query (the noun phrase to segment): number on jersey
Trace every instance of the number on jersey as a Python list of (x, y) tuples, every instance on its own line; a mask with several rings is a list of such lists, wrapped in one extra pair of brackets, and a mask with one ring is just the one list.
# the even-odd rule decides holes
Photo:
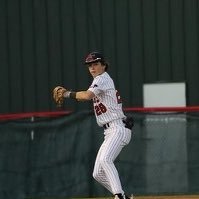
[(107, 110), (107, 108), (105, 107), (106, 106), (101, 103), (100, 103), (96, 105), (95, 104), (94, 108), (97, 116), (101, 115), (101, 114), (106, 112)]
[[(107, 112), (107, 108), (106, 107), (103, 103), (99, 102), (99, 98), (98, 100), (96, 96), (93, 100), (94, 105), (94, 109), (97, 116), (101, 115), (102, 114)], [(122, 100), (120, 95), (118, 91), (116, 89), (116, 95), (117, 103), (120, 104), (122, 103)]]

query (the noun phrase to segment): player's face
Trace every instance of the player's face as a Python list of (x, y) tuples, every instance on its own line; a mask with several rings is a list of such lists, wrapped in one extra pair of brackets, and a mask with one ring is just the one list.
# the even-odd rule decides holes
[(95, 63), (88, 64), (88, 68), (90, 73), (93, 77), (95, 77), (101, 74), (105, 71), (105, 65), (102, 65), (101, 62), (93, 62)]

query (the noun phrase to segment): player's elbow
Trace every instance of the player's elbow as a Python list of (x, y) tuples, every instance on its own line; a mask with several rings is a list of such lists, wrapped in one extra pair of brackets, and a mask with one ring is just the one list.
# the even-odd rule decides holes
[(89, 91), (80, 91), (76, 93), (76, 99), (79, 101), (85, 101), (90, 100), (94, 97), (94, 93), (92, 93), (92, 92), (88, 90)]
[(90, 100), (94, 98), (95, 94), (94, 96), (94, 93), (88, 90), (87, 90), (85, 94), (85, 98), (86, 100)]

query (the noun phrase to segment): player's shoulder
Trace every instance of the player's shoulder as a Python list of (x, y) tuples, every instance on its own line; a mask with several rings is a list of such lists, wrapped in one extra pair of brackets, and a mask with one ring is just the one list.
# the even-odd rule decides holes
[(96, 79), (100, 79), (98, 80), (102, 79), (105, 80), (112, 79), (108, 73), (106, 72), (103, 73), (96, 77)]
[(107, 87), (105, 88), (110, 87), (114, 87), (114, 84), (112, 79), (107, 72), (102, 73), (101, 75), (99, 75), (96, 77), (95, 78), (93, 82), (93, 85), (97, 85), (101, 87)]

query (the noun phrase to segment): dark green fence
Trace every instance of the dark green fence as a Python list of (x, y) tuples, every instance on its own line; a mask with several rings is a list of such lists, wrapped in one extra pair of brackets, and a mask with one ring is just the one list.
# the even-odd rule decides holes
[[(30, 118), (11, 121), (2, 121), (0, 124), (0, 198), (7, 199), (22, 199), (26, 197), (64, 197), (68, 198), (75, 197), (107, 196), (111, 194), (94, 181), (92, 177), (92, 172), (96, 154), (99, 147), (103, 139), (103, 130), (96, 125), (94, 115), (90, 112), (80, 112), (56, 118), (43, 118), (35, 117), (33, 123)], [(199, 114), (162, 114), (127, 113), (134, 116), (135, 120), (135, 125), (132, 140), (128, 146), (124, 149), (116, 161), (117, 166), (120, 174), (122, 183), (127, 193), (133, 193), (137, 195), (160, 194), (195, 193), (199, 193), (199, 158), (198, 154), (199, 148)]]
[[(75, 0), (0, 0), (0, 89), (3, 94), (0, 98), (0, 113), (48, 111), (55, 109), (51, 94), (52, 88), (61, 84), (70, 89), (87, 89), (91, 82), (87, 70), (82, 63), (87, 53), (94, 50), (98, 50), (105, 54), (110, 63), (110, 74), (115, 79), (116, 86), (124, 100), (124, 107), (143, 106), (142, 87), (144, 83), (152, 83), (161, 81), (172, 82), (186, 82), (187, 90), (187, 105), (198, 105), (199, 97), (199, 80), (198, 76), (199, 72), (198, 46), (199, 36), (199, 0)], [(75, 110), (88, 109), (88, 103), (76, 103), (68, 101), (65, 108)]]

